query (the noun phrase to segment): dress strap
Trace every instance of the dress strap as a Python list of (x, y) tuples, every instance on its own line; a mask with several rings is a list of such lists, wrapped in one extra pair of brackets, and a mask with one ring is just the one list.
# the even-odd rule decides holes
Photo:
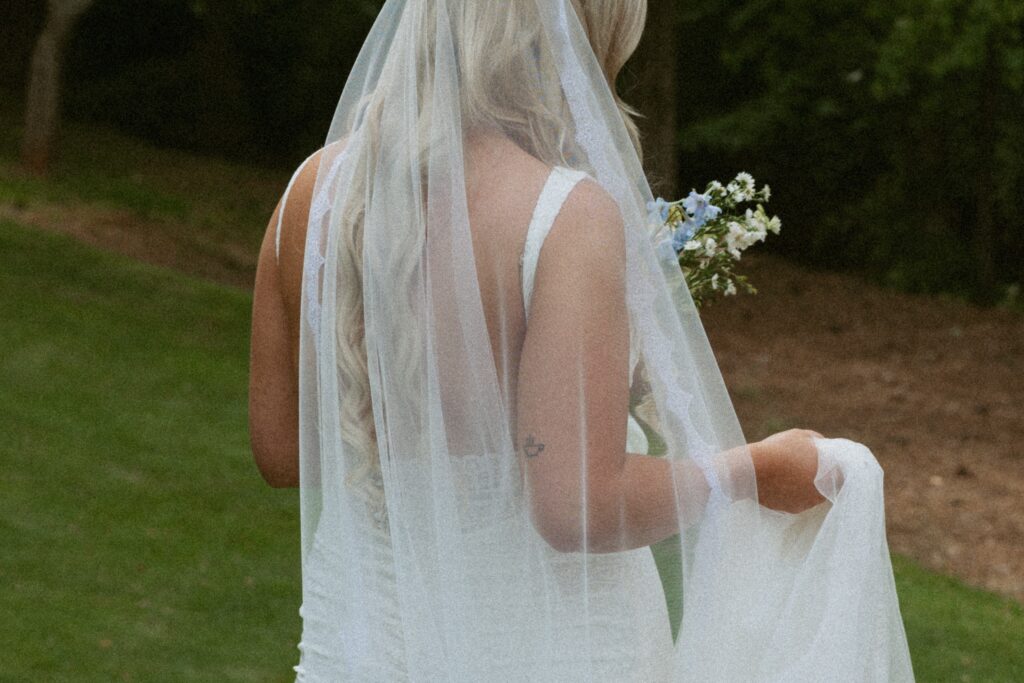
[(278, 262), (280, 257), (280, 246), (283, 218), (287, 202), (288, 195), (295, 181), (305, 166), (316, 153), (307, 157), (293, 174), (285, 190), (280, 203), (275, 238), (275, 251)]
[(549, 175), (536, 205), (527, 234), (523, 252), (520, 257), (520, 266), (523, 291), (524, 310), (528, 318), (535, 276), (541, 247), (551, 229), (570, 193), (580, 181), (587, 175), (583, 172), (562, 167), (554, 167)]

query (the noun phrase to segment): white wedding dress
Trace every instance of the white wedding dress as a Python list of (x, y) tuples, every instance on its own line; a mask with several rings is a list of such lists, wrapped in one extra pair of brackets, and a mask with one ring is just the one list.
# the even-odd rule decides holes
[[(577, 554), (556, 552), (537, 535), (523, 509), (510, 509), (503, 523), (462, 530), (475, 551), (467, 555), (479, 560), (466, 568), (473, 594), (486, 597), (492, 631), (475, 640), (478, 647), (463, 654), (466, 669), (478, 681), (594, 681), (654, 683), (670, 679), (673, 645), (665, 596), (650, 547), (623, 552), (589, 556), (584, 577)], [(394, 682), (410, 680), (404, 666), (405, 648), (387, 519), (373, 499), (380, 493), (367, 485), (364, 507), (351, 520), (362, 527), (349, 535), (322, 525), (317, 530), (304, 571), (303, 631), (296, 680), (309, 683), (346, 680)], [(540, 249), (569, 194), (586, 174), (557, 166), (551, 172), (535, 206), (521, 259), (524, 310), (528, 313)], [(454, 471), (459, 484), (464, 518), (475, 519), (473, 507), (479, 507), (479, 518), (493, 516), (494, 472), (506, 468), (510, 477), (519, 478), (514, 452), (455, 458)], [(519, 564), (512, 555), (522, 546), (509, 538), (535, 538), (532, 547), (548, 570), (549, 593), (524, 592), (511, 573)], [(360, 604), (341, 604), (331, 587), (341, 575), (356, 574), (364, 584)], [(627, 451), (646, 454), (649, 445), (641, 426), (628, 415)], [(357, 665), (340, 667), (336, 653), (362, 650), (369, 655)], [(367, 545), (354, 554), (339, 549), (338, 538), (362, 538)], [(336, 631), (337, 623), (359, 625), (344, 633)], [(364, 558), (359, 568), (348, 565), (352, 557)], [(448, 679), (449, 672), (437, 671), (437, 680)], [(587, 615), (580, 607), (581, 594), (587, 602)], [(544, 615), (535, 620), (523, 619), (524, 614)], [(509, 649), (509, 642), (521, 642), (521, 648)]]
[[(885, 536), (882, 472), (868, 448), (844, 439), (820, 439), (816, 484), (828, 502), (795, 516), (760, 507), (754, 462), (676, 255), (659, 249), (669, 228), (649, 216), (650, 192), (628, 116), (611, 90), (610, 66), (590, 42), (619, 26), (603, 13), (638, 5), (564, 0), (387, 0), (348, 78), (319, 159), (305, 239), (298, 357), (299, 457), (303, 596), (298, 681), (550, 682), (879, 683), (913, 680)], [(506, 193), (519, 191), (514, 168), (485, 168), (497, 181), (476, 182), (483, 163), (502, 165), (505, 152), (528, 155), (551, 170), (528, 221), (470, 224), (471, 207), (506, 207)], [(580, 252), (547, 251), (554, 276), (532, 285), (548, 231), (572, 192), (586, 194), (579, 220)], [(650, 547), (631, 548), (676, 534), (680, 542), (664, 548), (679, 574), (659, 576)], [(676, 643), (672, 639), (663, 583), (683, 598)], [(629, 397), (642, 398), (642, 415), (659, 455), (649, 455), (644, 431), (627, 414)], [(584, 552), (558, 552), (544, 538), (554, 539)], [(515, 279), (515, 260), (524, 228), (520, 282)], [(477, 154), (494, 139), (501, 147)]]

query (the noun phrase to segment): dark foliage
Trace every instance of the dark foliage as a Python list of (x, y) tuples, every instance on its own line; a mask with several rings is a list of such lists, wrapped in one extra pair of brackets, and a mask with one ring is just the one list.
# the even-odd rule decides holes
[(709, 176), (722, 177), (742, 167), (773, 186), (773, 211), (783, 216), (786, 224), (776, 249), (823, 267), (863, 269), (894, 286), (915, 291), (948, 291), (988, 301), (1005, 295), (1008, 286), (1024, 279), (1024, 104), (1024, 4), (1010, 0), (830, 0), (749, 0), (739, 5), (721, 0), (703, 0), (691, 5), (679, 30), (689, 39), (681, 55), (684, 90), (681, 140), (684, 170), (698, 187)]
[[(745, 169), (773, 187), (772, 212), (784, 217), (784, 230), (773, 249), (822, 267), (863, 270), (895, 286), (916, 291), (948, 291), (985, 300), (1000, 298), (1024, 276), (1024, 5), (1019, 0), (694, 0), (678, 10), (678, 100), (680, 185), (685, 190)], [(67, 54), (65, 112), (72, 118), (112, 124), (163, 144), (288, 167), (320, 145), (347, 73), (382, 1), (378, 0), (153, 0), (144, 7), (128, 0), (98, 0), (79, 25)], [(41, 22), (39, 3), (13, 0), (8, 22), (0, 31), (10, 49), (0, 62), (0, 87), (18, 91), (32, 36)], [(633, 63), (626, 75), (627, 95), (645, 111), (658, 113), (657, 103), (645, 103), (644, 65)]]

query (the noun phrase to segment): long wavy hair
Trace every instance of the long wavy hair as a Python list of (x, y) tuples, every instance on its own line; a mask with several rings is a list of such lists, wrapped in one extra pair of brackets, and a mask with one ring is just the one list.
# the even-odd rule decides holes
[[(573, 138), (562, 122), (570, 121), (560, 83), (545, 82), (538, 73), (556, 73), (553, 65), (537, 64), (538, 55), (550, 55), (550, 51), (528, 49), (546, 40), (534, 0), (447, 0), (447, 9), (455, 40), (461, 87), (461, 112), (463, 129), (497, 131), (511, 139), (526, 152), (551, 165), (573, 165), (566, 152)], [(349, 485), (370, 482), (381, 488), (380, 464), (373, 417), (364, 329), (363, 276), (363, 229), (368, 172), (378, 163), (379, 137), (390, 94), (406, 86), (401, 65), (385, 62), (376, 88), (357, 109), (364, 135), (351, 188), (339, 216), (337, 311), (337, 361), (342, 390), (340, 430), (354, 457), (345, 481)], [(635, 110), (622, 101), (615, 88), (617, 77), (641, 39), (647, 12), (647, 0), (571, 0), (614, 95), (624, 123), (639, 154), (641, 145)], [(430, 100), (437, 5), (434, 0), (410, 0), (401, 19), (405, 30), (416, 31), (425, 47), (416, 59), (421, 93), (419, 134), (412, 144), (420, 159), (428, 159), (431, 140), (421, 132), (430, 128)], [(385, 268), (397, 291), (411, 290), (421, 264), (425, 235), (396, 229), (388, 238), (395, 241)], [(422, 341), (411, 338), (400, 340), (408, 351), (397, 371), (404, 377), (415, 377)], [(415, 316), (415, 301), (401, 303), (409, 308), (409, 320)], [(410, 387), (410, 395), (417, 395), (417, 387)]]

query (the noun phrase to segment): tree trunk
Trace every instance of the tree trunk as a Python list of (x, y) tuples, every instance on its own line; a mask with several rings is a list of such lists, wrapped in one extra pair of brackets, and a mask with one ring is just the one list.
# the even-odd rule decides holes
[(980, 132), (977, 140), (981, 161), (976, 188), (976, 219), (973, 247), (978, 283), (986, 296), (991, 294), (996, 281), (995, 244), (995, 188), (994, 167), (996, 163), (996, 129), (998, 112), (997, 97), (1000, 84), (998, 66), (994, 45), (994, 37), (990, 36), (986, 50), (979, 116)]
[(60, 112), (61, 63), (63, 50), (75, 21), (91, 4), (93, 0), (49, 0), (46, 21), (37, 41), (31, 62), (26, 100), (25, 129), (21, 153), (22, 164), (30, 171), (40, 175), (45, 175), (55, 154), (55, 144), (59, 128)]
[(638, 74), (638, 107), (643, 115), (640, 124), (644, 149), (645, 169), (655, 195), (676, 198), (678, 194), (679, 172), (678, 149), (678, 79), (677, 58), (679, 50), (678, 25), (678, 0), (649, 0), (648, 20), (644, 35), (634, 58), (634, 67)]

